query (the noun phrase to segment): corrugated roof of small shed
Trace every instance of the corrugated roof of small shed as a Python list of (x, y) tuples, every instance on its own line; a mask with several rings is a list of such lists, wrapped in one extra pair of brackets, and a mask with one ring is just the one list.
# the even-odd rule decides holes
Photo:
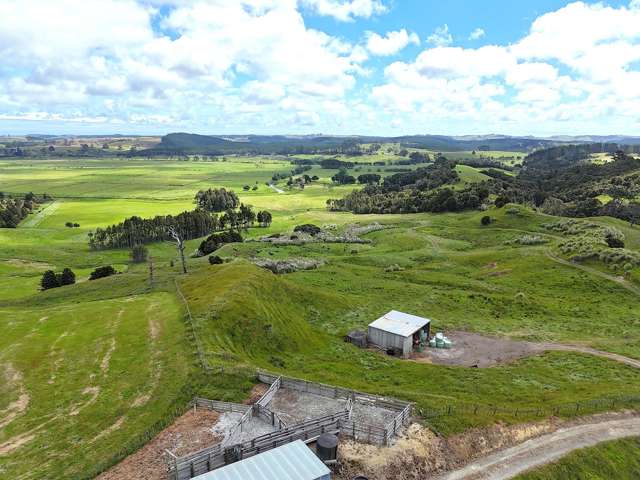
[(330, 474), (330, 469), (300, 440), (282, 446), (195, 477), (194, 480), (315, 480)]
[(368, 326), (405, 337), (406, 337), (411, 335), (421, 328), (430, 323), (429, 319), (393, 310), (368, 325)]

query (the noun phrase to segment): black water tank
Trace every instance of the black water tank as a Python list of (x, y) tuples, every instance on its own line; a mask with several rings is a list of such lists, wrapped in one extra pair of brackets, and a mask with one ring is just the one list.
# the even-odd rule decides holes
[(336, 460), (337, 458), (338, 436), (328, 433), (324, 433), (318, 437), (316, 444), (316, 453), (320, 460), (325, 461)]

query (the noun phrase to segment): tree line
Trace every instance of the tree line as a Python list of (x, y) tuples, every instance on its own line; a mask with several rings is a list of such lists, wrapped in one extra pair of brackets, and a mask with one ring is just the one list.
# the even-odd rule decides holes
[(368, 177), (361, 179), (368, 184), (362, 189), (353, 191), (342, 199), (331, 199), (326, 202), (330, 210), (345, 211), (350, 211), (361, 214), (370, 213), (405, 213), (459, 211), (466, 209), (479, 207), (488, 197), (490, 191), (483, 185), (472, 185), (460, 191), (449, 188), (439, 188), (459, 181), (459, 177), (455, 169), (455, 162), (448, 161), (445, 157), (439, 156), (432, 165), (407, 172), (402, 172), (386, 177), (381, 185), (378, 185), (376, 179)]
[(198, 208), (192, 211), (186, 211), (176, 215), (161, 215), (148, 219), (135, 216), (126, 219), (121, 223), (98, 229), (88, 234), (90, 248), (95, 250), (115, 248), (132, 248), (139, 245), (162, 241), (174, 241), (176, 235), (183, 241), (202, 237), (217, 231), (228, 229), (234, 230), (249, 229), (257, 220), (262, 227), (268, 227), (272, 221), (272, 214), (267, 211), (260, 211), (256, 213), (251, 206), (239, 203), (237, 195), (232, 190), (218, 189), (211, 189), (204, 191), (199, 191), (195, 197)]
[(53, 199), (46, 194), (41, 196), (37, 196), (31, 192), (26, 194), (22, 197), (14, 197), (0, 192), (0, 228), (16, 228), (22, 220), (23, 220), (31, 213), (42, 203), (47, 202)]

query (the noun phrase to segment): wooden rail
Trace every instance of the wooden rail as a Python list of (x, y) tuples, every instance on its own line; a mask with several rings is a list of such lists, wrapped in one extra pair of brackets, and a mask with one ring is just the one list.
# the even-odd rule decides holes
[[(336, 414), (325, 416), (282, 429), (278, 431), (263, 435), (244, 442), (229, 446), (217, 445), (203, 449), (186, 456), (174, 458), (169, 469), (169, 478), (175, 480), (186, 480), (228, 464), (278, 447), (300, 439), (307, 443), (314, 441), (324, 433), (339, 433), (341, 423), (348, 420), (348, 412), (341, 412)], [(263, 407), (263, 413), (269, 411)]]

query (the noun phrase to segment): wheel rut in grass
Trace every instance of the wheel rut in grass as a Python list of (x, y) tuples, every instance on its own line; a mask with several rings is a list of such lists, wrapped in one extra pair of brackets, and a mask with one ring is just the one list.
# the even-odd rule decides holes
[(621, 277), (618, 277), (610, 275), (593, 268), (574, 262), (569, 261), (562, 258), (547, 249), (545, 253), (548, 258), (553, 261), (560, 264), (581, 270), (607, 280), (614, 282), (629, 291), (639, 296), (640, 296), (640, 288)]

